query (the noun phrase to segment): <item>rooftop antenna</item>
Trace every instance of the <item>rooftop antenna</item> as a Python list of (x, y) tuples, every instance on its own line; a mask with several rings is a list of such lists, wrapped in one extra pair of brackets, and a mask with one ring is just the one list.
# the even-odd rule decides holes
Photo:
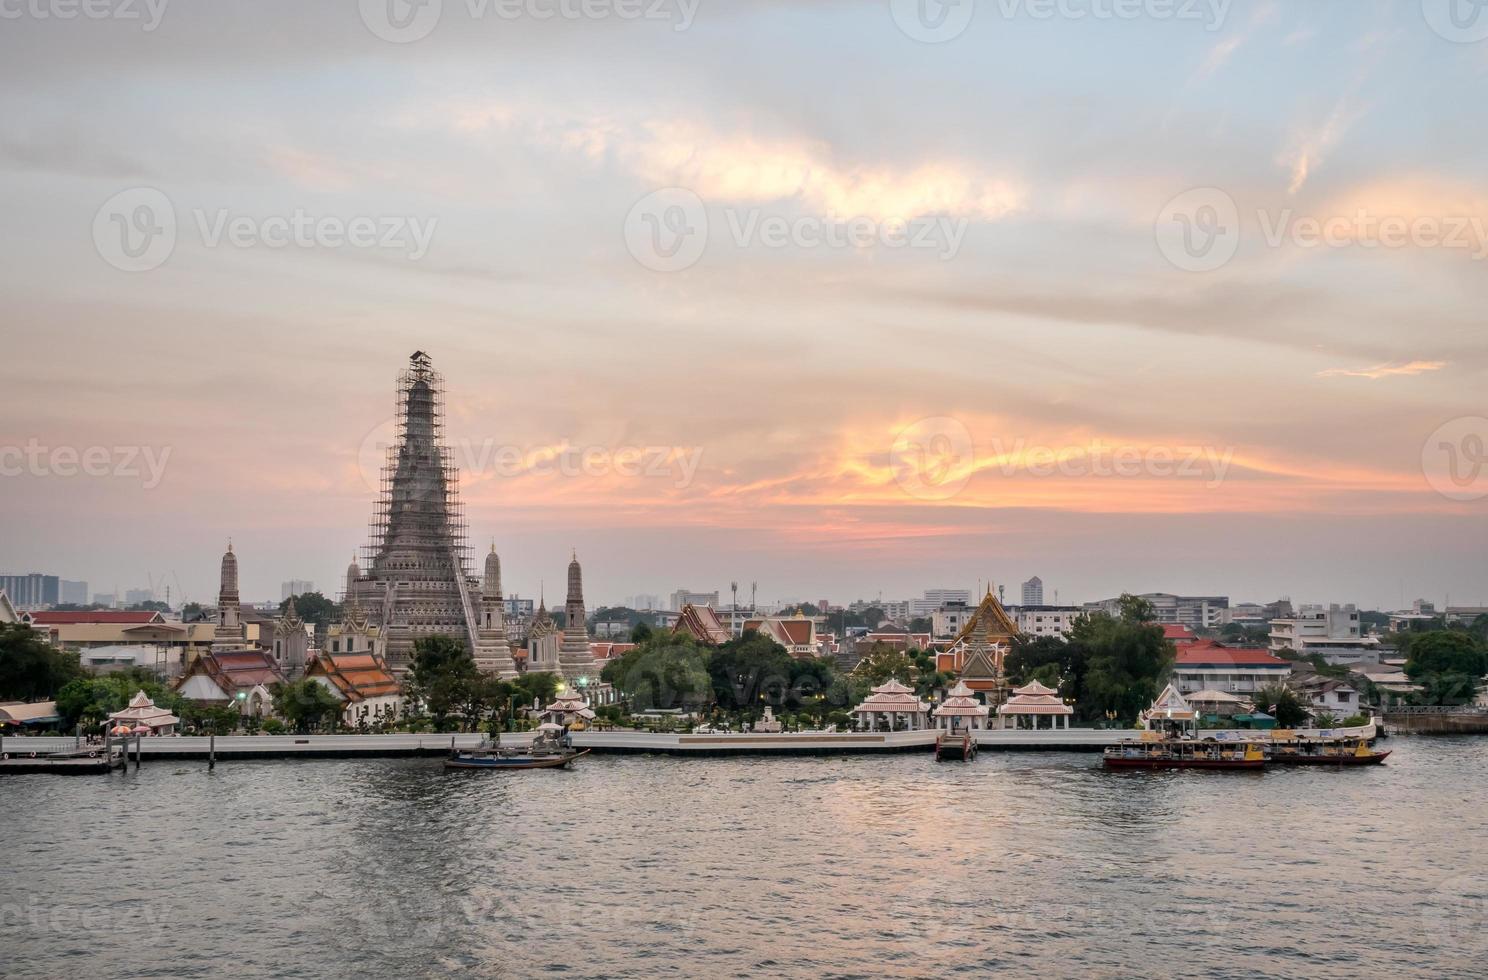
[(739, 632), (738, 629), (738, 581), (731, 581), (732, 604), (731, 605), (731, 635), (737, 636)]

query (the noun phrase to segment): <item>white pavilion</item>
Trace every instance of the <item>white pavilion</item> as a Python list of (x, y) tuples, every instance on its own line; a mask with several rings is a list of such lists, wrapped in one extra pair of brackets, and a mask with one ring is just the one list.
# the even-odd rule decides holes
[(1190, 737), (1197, 733), (1198, 713), (1172, 684), (1168, 684), (1143, 716), (1146, 729), (1180, 737)]
[(582, 728), (597, 717), (595, 712), (591, 710), (581, 694), (571, 686), (560, 691), (553, 702), (544, 709), (543, 716), (544, 722), (570, 727)]
[(980, 730), (988, 727), (989, 708), (976, 699), (972, 690), (964, 681), (958, 681), (954, 688), (948, 691), (945, 700), (933, 710), (933, 715), (936, 728), (953, 733), (970, 730)]
[(118, 733), (119, 728), (134, 731), (144, 730), (153, 735), (171, 735), (181, 720), (164, 709), (157, 707), (142, 689), (131, 700), (126, 708), (108, 716), (110, 729)]
[(870, 696), (853, 709), (853, 713), (861, 718), (866, 715), (867, 731), (878, 731), (881, 718), (888, 731), (910, 730), (915, 731), (928, 728), (929, 705), (917, 697), (913, 690), (891, 677), (885, 684), (872, 688)]
[[(1068, 729), (1074, 709), (1058, 697), (1058, 692), (1043, 685), (1036, 680), (1015, 690), (1009, 699), (996, 709), (1002, 728), (1028, 727), (1036, 730), (1042, 727)], [(1043, 718), (1049, 719), (1046, 727), (1040, 723)]]

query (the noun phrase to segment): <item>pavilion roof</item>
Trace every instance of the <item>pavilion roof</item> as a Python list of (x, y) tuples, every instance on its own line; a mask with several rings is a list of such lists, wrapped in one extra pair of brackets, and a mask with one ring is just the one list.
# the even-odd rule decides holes
[(164, 709), (157, 707), (144, 691), (140, 690), (130, 701), (126, 709), (108, 715), (108, 721), (131, 721), (155, 727), (178, 724), (180, 719)]
[(1014, 696), (998, 708), (998, 715), (1073, 715), (1073, 708), (1052, 694), (1046, 695), (1023, 694)]
[(1058, 694), (1057, 690), (1049, 688), (1038, 681), (1034, 680), (1028, 684), (1014, 690), (1012, 694), (1016, 696), (1054, 696)]
[(1190, 705), (1172, 685), (1168, 684), (1159, 695), (1147, 713), (1148, 717), (1159, 717), (1172, 720), (1191, 720), (1196, 718), (1197, 714)]

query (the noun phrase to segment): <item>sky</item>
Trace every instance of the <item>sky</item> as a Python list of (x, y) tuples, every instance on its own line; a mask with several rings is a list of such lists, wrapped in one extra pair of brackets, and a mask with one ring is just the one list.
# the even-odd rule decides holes
[(559, 594), (571, 549), (583, 560), (589, 604), (757, 582), (761, 601), (912, 597), (931, 587), (1009, 587), (1036, 573), (1063, 603), (1149, 590), (1397, 608), (1416, 598), (1487, 603), (1488, 200), (1479, 96), (1488, 84), (1488, 9), (1438, 2), (1152, 0), (781, 2), (698, 0), (212, 0), (0, 1), (0, 390), (0, 573), (40, 571), (89, 581), (94, 592), (170, 583), (173, 597), (211, 600), (227, 540), (239, 555), (244, 599), (277, 599), (282, 580), (309, 579), (330, 593), (366, 534), (399, 371), (422, 349), (446, 379), (447, 431), (476, 554), (497, 545), (508, 595)]

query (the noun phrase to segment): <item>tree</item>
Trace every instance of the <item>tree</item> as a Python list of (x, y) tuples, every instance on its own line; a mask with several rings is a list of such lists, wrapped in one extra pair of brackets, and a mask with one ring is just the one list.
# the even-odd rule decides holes
[(51, 700), (70, 681), (83, 675), (76, 653), (70, 653), (52, 646), (29, 627), (21, 624), (0, 624), (0, 700)]
[(1156, 619), (1154, 607), (1149, 601), (1138, 596), (1127, 593), (1123, 593), (1118, 600), (1119, 617), (1123, 622), (1131, 624), (1144, 624), (1152, 622)]
[(908, 625), (908, 629), (910, 633), (915, 633), (926, 634), (932, 632), (933, 625), (931, 619), (927, 617), (916, 617), (911, 619)]
[(157, 706), (180, 716), (185, 704), (182, 698), (163, 684), (152, 672), (139, 668), (130, 669), (101, 676), (80, 676), (67, 683), (56, 695), (58, 713), (63, 719), (64, 728), (72, 728), (81, 722), (92, 731), (101, 726), (110, 714), (122, 710), (136, 693), (143, 690)]
[(471, 686), (481, 677), (472, 656), (462, 641), (446, 635), (438, 634), (415, 639), (406, 692), (411, 699), (419, 701), (430, 715), (437, 730), (444, 730), (453, 717), (468, 717), (472, 696)]
[(639, 644), (646, 642), (653, 636), (653, 629), (645, 622), (643, 621), (636, 624), (632, 629), (630, 639), (632, 643)]
[(301, 733), (307, 733), (325, 728), (333, 731), (344, 707), (341, 702), (325, 685), (315, 678), (304, 678), (298, 681), (286, 682), (274, 685), (273, 692), (275, 711)]
[(1078, 699), (1089, 663), (1089, 650), (1084, 644), (1067, 642), (1054, 636), (1031, 637), (1017, 636), (1012, 641), (1011, 648), (1004, 661), (1004, 668), (1011, 685), (1020, 686), (1036, 680), (1060, 691), (1064, 696)]
[(854, 672), (863, 678), (872, 686), (882, 685), (892, 678), (909, 685), (915, 680), (917, 671), (913, 662), (905, 652), (896, 650), (879, 641), (870, 650), (868, 654), (857, 666)]
[(187, 623), (198, 621), (204, 617), (206, 610), (199, 602), (188, 602), (183, 606), (181, 611), (183, 621)]
[(1261, 687), (1254, 695), (1254, 701), (1257, 710), (1271, 715), (1281, 728), (1293, 728), (1305, 724), (1310, 714), (1310, 707), (1298, 693), (1283, 683), (1277, 682)]
[(696, 709), (713, 701), (712, 681), (708, 672), (709, 653), (690, 637), (679, 635), (666, 635), (639, 646), (606, 665), (601, 678), (611, 684), (627, 698), (633, 711), (664, 709)]
[[(307, 592), (292, 597), (299, 617), (306, 622), (313, 624), (318, 628), (323, 628), (341, 619), (341, 609), (339, 605), (328, 599), (321, 592)], [(280, 603), (279, 610), (282, 616), (287, 610), (290, 599), (285, 599)]]
[(1488, 655), (1481, 644), (1468, 632), (1439, 630), (1411, 636), (1406, 646), (1407, 660), (1404, 670), (1409, 678), (1423, 687), (1422, 697), (1427, 704), (1454, 705), (1469, 703), (1474, 699), (1478, 682), (1488, 670)]
[(127, 611), (152, 611), (166, 613), (171, 611), (169, 605), (163, 601), (151, 600), (143, 601), (129, 606)]
[(1118, 619), (1099, 613), (1077, 619), (1069, 635), (1070, 655), (1076, 664), (1083, 657), (1084, 671), (1078, 682), (1076, 710), (1087, 719), (1101, 718), (1112, 712), (1124, 722), (1134, 721), (1156, 696), (1160, 679), (1169, 672), (1174, 658), (1174, 647), (1164, 638), (1162, 628), (1142, 619), (1144, 600), (1126, 603), (1130, 596), (1123, 596), (1123, 617)]

